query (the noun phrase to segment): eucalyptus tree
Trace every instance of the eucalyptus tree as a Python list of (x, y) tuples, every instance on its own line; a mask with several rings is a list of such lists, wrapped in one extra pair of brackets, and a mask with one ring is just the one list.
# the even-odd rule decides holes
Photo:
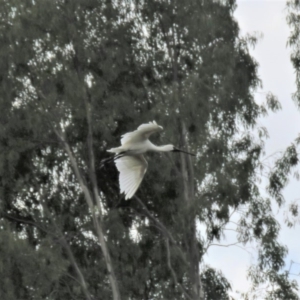
[[(1, 231), (9, 232), (12, 242), (6, 252), (12, 260), (21, 255), (19, 251), (8, 250), (22, 248), (35, 257), (34, 266), (24, 264), (24, 259), (15, 262), (20, 278), (25, 278), (34, 267), (39, 277), (30, 276), (28, 281), (21, 281), (14, 289), (15, 293), (23, 292), (22, 299), (44, 298), (51, 299), (115, 299), (229, 299), (230, 285), (220, 271), (205, 266), (204, 255), (215, 240), (220, 241), (233, 213), (241, 212), (237, 227), (239, 243), (255, 240), (258, 245), (258, 264), (251, 272), (253, 280), (272, 280), (278, 291), (291, 295), (289, 299), (297, 299), (292, 286), (280, 273), (286, 249), (277, 242), (279, 227), (272, 213), (270, 201), (260, 196), (256, 176), (264, 141), (253, 136), (257, 120), (266, 111), (253, 100), (253, 92), (260, 83), (257, 73), (257, 64), (250, 55), (248, 49), (250, 39), (240, 38), (238, 25), (233, 16), (235, 1), (101, 1), (97, 0), (77, 1), (2, 1), (0, 16), (0, 66), (1, 96), (0, 107), (0, 167)], [(119, 144), (119, 136), (153, 119), (166, 129), (161, 138), (197, 154), (196, 159), (175, 154), (150, 165), (143, 184), (133, 199), (126, 202), (119, 194), (116, 168), (111, 164), (100, 170), (100, 161), (108, 156), (105, 150)], [(198, 224), (204, 225), (207, 232), (200, 234)], [(270, 107), (276, 108), (276, 102), (269, 100)], [(56, 268), (57, 276), (50, 275)], [(45, 288), (36, 290), (41, 284)]]

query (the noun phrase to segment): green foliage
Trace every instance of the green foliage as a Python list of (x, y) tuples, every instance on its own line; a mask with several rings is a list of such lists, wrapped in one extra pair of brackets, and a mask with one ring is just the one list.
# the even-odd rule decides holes
[(56, 294), (60, 282), (63, 278), (69, 264), (67, 260), (63, 259), (59, 254), (60, 250), (57, 246), (51, 244), (48, 240), (44, 239), (40, 246), (35, 249), (31, 247), (27, 240), (16, 237), (10, 230), (6, 229), (2, 227), (0, 234), (0, 253), (2, 258), (0, 268), (1, 283), (0, 290), (0, 295), (2, 299), (44, 299), (48, 296)]
[[(254, 292), (252, 294), (251, 292), (245, 295), (245, 299), (261, 299), (263, 298), (269, 300), (284, 299), (299, 300), (298, 291), (298, 287), (296, 281), (290, 281), (288, 272), (278, 273), (273, 271), (263, 272), (257, 268), (251, 268), (249, 274), (252, 279), (254, 283)], [(261, 286), (261, 284), (265, 282), (265, 277), (269, 278), (269, 285)], [(256, 286), (260, 286), (259, 292), (256, 292), (255, 289)]]
[(299, 160), (298, 157), (298, 153), (296, 148), (295, 145), (292, 145), (287, 148), (285, 152), (280, 159), (276, 161), (276, 164), (274, 169), (271, 173), (269, 179), (269, 191), (271, 195), (275, 197), (279, 205), (283, 202), (282, 198), (281, 191), (286, 184), (288, 179), (288, 175), (291, 173), (291, 169), (297, 165)]
[(207, 267), (203, 272), (201, 276), (201, 280), (203, 285), (204, 285), (205, 294), (204, 299), (216, 299), (229, 300), (228, 291), (231, 287), (229, 283), (226, 279), (221, 272), (217, 272), (217, 271), (211, 268)]
[(291, 33), (288, 40), (288, 44), (291, 48), (292, 49), (291, 60), (294, 68), (296, 72), (296, 83), (297, 89), (293, 95), (293, 97), (297, 105), (299, 106), (300, 93), (299, 92), (300, 88), (299, 65), (300, 67), (299, 52), (299, 42), (300, 32), (299, 27), (300, 29), (300, 24), (299, 1), (297, 0), (288, 0), (287, 3), (288, 14), (287, 15), (287, 21), (291, 29)]
[(278, 98), (271, 93), (269, 92), (267, 95), (266, 100), (267, 98), (267, 104), (269, 109), (275, 112), (281, 109), (281, 105), (279, 101), (278, 102)]

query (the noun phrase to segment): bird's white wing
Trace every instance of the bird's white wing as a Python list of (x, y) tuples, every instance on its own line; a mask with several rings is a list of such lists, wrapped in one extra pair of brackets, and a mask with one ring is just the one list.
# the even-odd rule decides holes
[(125, 194), (125, 200), (130, 199), (134, 195), (138, 188), (146, 172), (148, 164), (146, 160), (143, 155), (138, 155), (136, 156), (125, 156), (120, 158), (115, 161), (116, 166), (119, 172), (119, 178), (120, 192)]
[(149, 124), (143, 124), (138, 127), (138, 129), (132, 132), (127, 133), (123, 135), (122, 134), (121, 144), (124, 145), (129, 142), (140, 142), (145, 140), (149, 138), (149, 136), (153, 133), (158, 132), (163, 130), (163, 127), (158, 125), (155, 121), (151, 122), (147, 123)]

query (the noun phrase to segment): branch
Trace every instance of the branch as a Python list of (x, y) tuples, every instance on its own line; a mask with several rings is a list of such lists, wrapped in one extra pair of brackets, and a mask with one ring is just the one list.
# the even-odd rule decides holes
[(159, 221), (158, 219), (153, 216), (146, 206), (139, 197), (135, 195), (134, 197), (139, 203), (143, 208), (146, 213), (146, 214), (151, 220), (155, 222), (157, 226), (166, 238), (172, 242), (177, 248), (179, 251), (180, 255), (182, 259), (186, 265), (189, 265), (181, 248), (176, 241), (170, 232), (164, 225), (164, 224)]
[(21, 223), (28, 224), (33, 226), (48, 234), (53, 236), (54, 235), (53, 232), (48, 231), (38, 224), (36, 222), (28, 220), (22, 219), (12, 216), (8, 214), (2, 214), (3, 217), (16, 221), (20, 222)]
[(61, 233), (59, 239), (54, 233), (49, 231), (45, 229), (36, 222), (22, 219), (18, 218), (5, 214), (4, 217), (17, 221), (21, 223), (28, 224), (33, 226), (52, 236), (52, 238), (59, 242), (66, 250), (72, 264), (79, 278), (79, 281), (75, 278), (68, 274), (67, 275), (71, 277), (74, 280), (81, 285), (82, 288), (87, 300), (92, 300), (92, 299), (88, 290), (86, 282), (82, 273), (77, 263), (69, 245), (66, 240), (64, 236), (58, 228), (52, 218), (51, 217), (51, 221), (55, 228), (57, 230)]
[(87, 117), (88, 129), (88, 135), (87, 139), (88, 141), (89, 161), (89, 174), (92, 182), (94, 198), (95, 198), (96, 202), (100, 215), (100, 219), (102, 219), (102, 213), (101, 204), (97, 182), (95, 168), (95, 158), (93, 148), (93, 138), (91, 120), (91, 107), (87, 100), (85, 98), (86, 113)]
[(188, 298), (189, 300), (193, 300), (188, 294), (185, 290), (181, 283), (178, 282), (176, 274), (174, 270), (171, 265), (170, 252), (169, 245), (169, 241), (167, 237), (166, 239), (166, 243), (167, 257), (167, 261), (168, 267), (170, 270), (173, 277), (173, 278), (175, 285), (178, 285), (180, 289), (187, 299)]
[(121, 298), (119, 290), (118, 285), (114, 271), (110, 255), (105, 238), (104, 232), (101, 224), (101, 220), (99, 221), (95, 212), (92, 196), (88, 188), (85, 183), (80, 171), (76, 160), (73, 154), (69, 145), (65, 139), (64, 134), (55, 128), (53, 128), (57, 136), (61, 142), (64, 148), (68, 155), (76, 177), (84, 194), (87, 203), (92, 213), (93, 222), (96, 230), (101, 249), (104, 256), (105, 261), (108, 272), (108, 275), (112, 290), (113, 294), (113, 300), (120, 300)]
[[(94, 197), (99, 213), (100, 218), (100, 222), (102, 222), (102, 216), (101, 201), (100, 199), (95, 169), (95, 158), (93, 148), (93, 137), (91, 121), (91, 107), (89, 102), (85, 99), (86, 112), (87, 116), (88, 130), (88, 135), (87, 139), (88, 139), (89, 162), (89, 173), (92, 183)], [(103, 252), (106, 252), (106, 257), (109, 273), (114, 299), (121, 299), (120, 293), (116, 277), (113, 268), (110, 256), (104, 239), (104, 235), (101, 228), (97, 229), (101, 234), (102, 239), (101, 244), (104, 243), (105, 251), (103, 248)], [(88, 90), (86, 95), (89, 95)], [(100, 225), (97, 226), (100, 227)]]
[(228, 244), (222, 245), (224, 244), (211, 244), (207, 247), (210, 248), (208, 247), (213, 246), (228, 247), (233, 246), (238, 244), (241, 242), (236, 242), (234, 243)]
[(169, 239), (170, 239), (173, 244), (177, 244), (176, 241), (172, 235), (167, 229), (158, 219), (153, 216), (146, 206), (139, 197), (135, 195), (134, 197), (139, 203), (143, 208), (145, 211), (147, 216), (156, 223), (165, 236)]
[(92, 300), (90, 293), (89, 293), (87, 285), (84, 277), (78, 265), (71, 249), (64, 236), (62, 234), (62, 240), (61, 244), (63, 245), (67, 252), (69, 258), (79, 278), (80, 284), (87, 299), (88, 300)]
[(79, 280), (75, 277), (68, 273), (67, 272), (66, 276), (77, 282), (79, 284), (81, 284)]
[(87, 300), (92, 300), (86, 281), (77, 263), (73, 253), (70, 246), (65, 237), (65, 236), (61, 230), (57, 225), (51, 214), (45, 201), (40, 201), (42, 205), (45, 212), (49, 218), (54, 227), (59, 234), (60, 238), (58, 240), (59, 242), (65, 249), (72, 265), (79, 279), (79, 281), (76, 279), (77, 282), (79, 282), (85, 295)]
[(223, 245), (221, 244), (211, 244), (205, 248), (205, 252), (207, 251), (210, 246), (215, 246), (226, 247), (235, 246), (245, 251), (249, 254), (250, 254), (251, 257), (253, 257), (253, 254), (245, 248), (237, 244), (239, 244), (242, 242), (235, 242), (235, 243)]
[[(49, 123), (50, 129), (51, 127), (61, 143), (69, 158), (76, 177), (78, 181), (87, 203), (91, 211), (93, 220), (94, 226), (96, 230), (101, 249), (103, 254), (108, 272), (108, 275), (113, 295), (113, 300), (120, 300), (121, 298), (115, 274), (113, 268), (110, 255), (105, 238), (104, 232), (101, 223), (101, 211), (99, 196), (99, 192), (95, 197), (100, 217), (100, 222), (98, 219), (94, 208), (92, 195), (91, 194), (80, 171), (75, 157), (72, 152), (70, 147), (65, 138), (65, 134), (59, 129), (54, 127), (53, 122), (46, 116), (45, 120)], [(46, 96), (37, 88), (36, 89), (37, 95), (42, 99), (46, 100)], [(95, 190), (95, 185), (93, 185), (93, 190)], [(55, 116), (51, 117), (55, 120)]]

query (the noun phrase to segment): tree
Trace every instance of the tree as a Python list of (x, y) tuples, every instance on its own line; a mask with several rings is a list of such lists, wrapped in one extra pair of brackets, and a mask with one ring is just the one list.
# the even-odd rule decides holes
[[(257, 118), (266, 110), (255, 103), (252, 92), (259, 84), (257, 65), (248, 52), (249, 41), (239, 37), (238, 25), (233, 17), (235, 1), (78, 1), (2, 1), (0, 40), (3, 47), (0, 52), (1, 76), (0, 178), (1, 220), (11, 235), (24, 240), (19, 246), (36, 255), (37, 264), (51, 254), (48, 265), (51, 270), (62, 266), (56, 277), (50, 277), (42, 296), (46, 299), (112, 299), (154, 299), (229, 299), (230, 285), (221, 273), (208, 267), (200, 269), (203, 256), (213, 242), (220, 239), (233, 213), (242, 211), (237, 230), (242, 244), (254, 238), (259, 246), (258, 270), (267, 275), (262, 280), (273, 280), (278, 283), (286, 249), (277, 242), (279, 227), (271, 212), (270, 201), (260, 195), (256, 181), (263, 142), (252, 137)], [(166, 129), (161, 138), (198, 154), (196, 160), (183, 156), (156, 157), (134, 199), (126, 202), (119, 194), (116, 168), (111, 164), (100, 170), (100, 161), (107, 156), (106, 149), (119, 143), (120, 135), (153, 118)], [(34, 281), (20, 284), (17, 289), (27, 291), (22, 298), (31, 300), (36, 289)], [(293, 285), (279, 284), (278, 294), (291, 295), (289, 299), (296, 299)], [(196, 228), (200, 222), (207, 227), (206, 236), (200, 236)], [(17, 262), (23, 277), (32, 269)], [(44, 254), (44, 243), (49, 243), (55, 250)], [(49, 270), (41, 268), (41, 281)]]

